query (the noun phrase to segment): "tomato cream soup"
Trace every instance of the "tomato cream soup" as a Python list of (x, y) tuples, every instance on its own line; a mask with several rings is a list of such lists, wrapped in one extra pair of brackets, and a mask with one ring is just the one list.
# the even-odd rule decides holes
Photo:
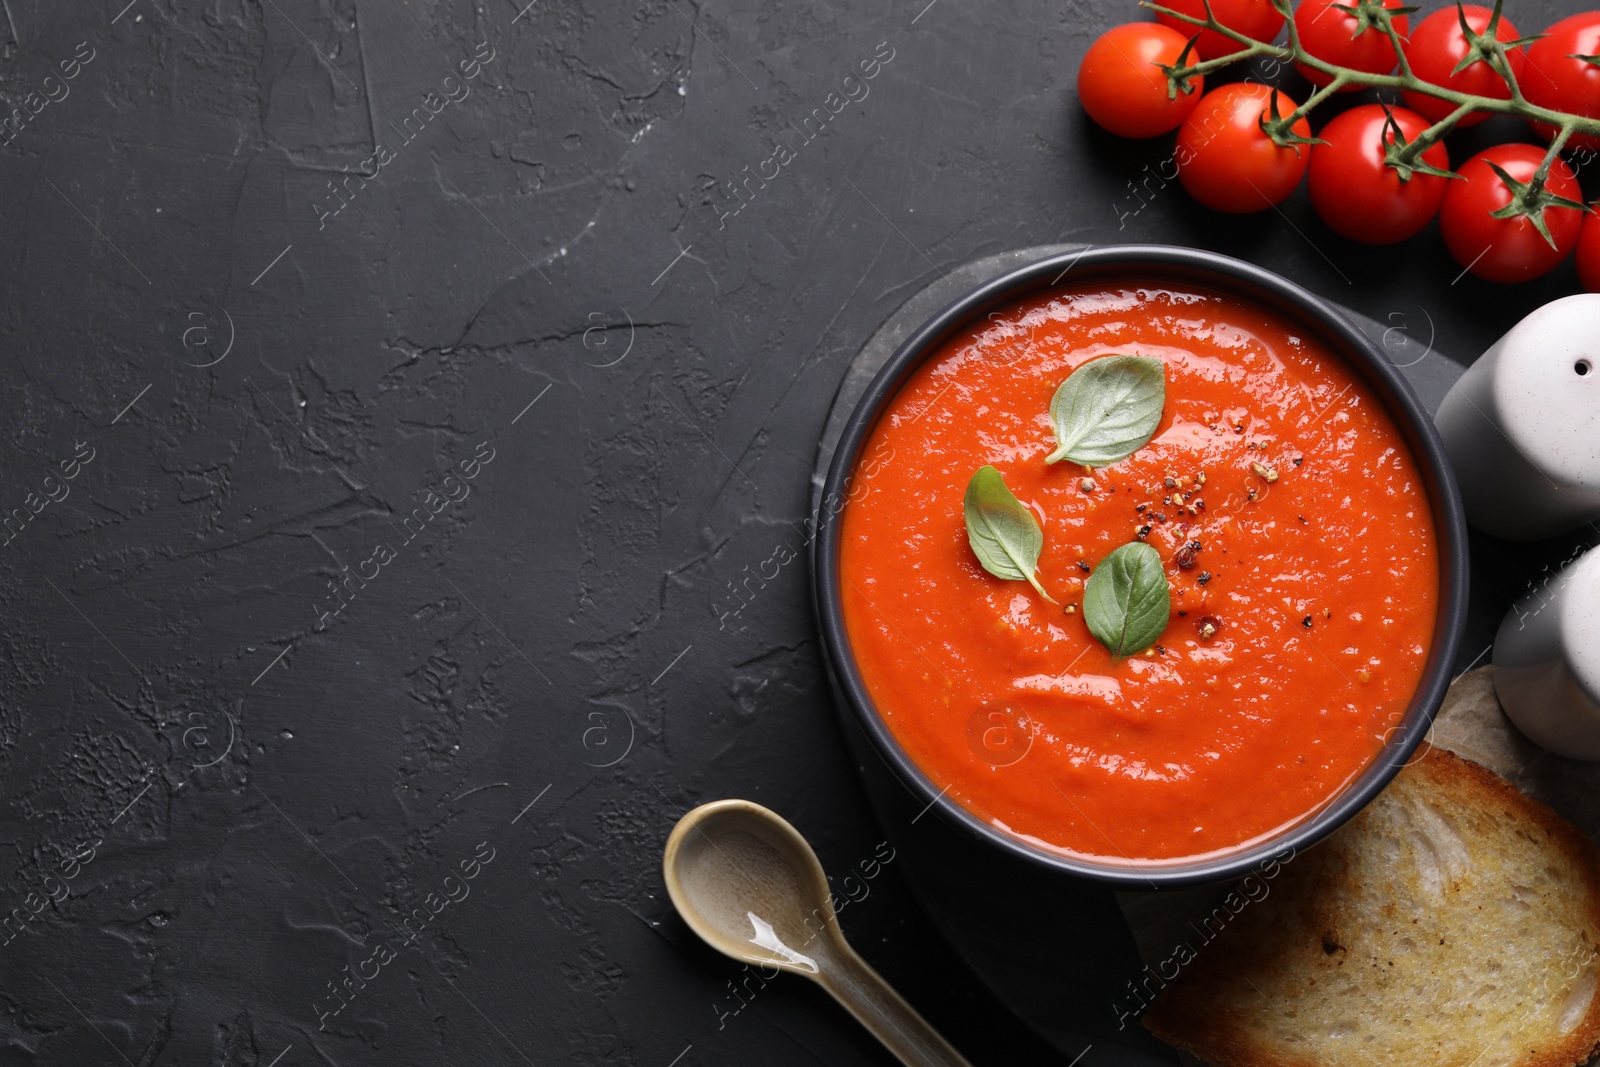
[[(1101, 284), (1028, 298), (954, 336), (924, 363), (887, 407), (862, 454), (884, 456), (842, 512), (841, 595), (850, 644), (871, 699), (899, 744), (936, 785), (979, 818), (1049, 851), (1114, 860), (1163, 860), (1235, 849), (1312, 813), (1373, 758), (1418, 686), (1432, 637), (1438, 592), (1437, 540), (1419, 468), (1388, 413), (1350, 367), (1275, 314), (1235, 296), (1189, 287), (1121, 288)], [(1044, 461), (1056, 446), (1047, 409), (1060, 382), (1085, 362), (1112, 353), (1155, 357), (1165, 365), (1165, 403), (1155, 436), (1131, 457), (1098, 469)], [(1171, 587), (1171, 617), (1154, 647), (1119, 661), (1087, 630), (1082, 608), (1085, 579), (1105, 555), (1136, 540), (1158, 551)], [(983, 570), (968, 543), (961, 502), (969, 477), (991, 463), (1045, 533), (1037, 574), (1054, 605), (1023, 582), (998, 579)]]

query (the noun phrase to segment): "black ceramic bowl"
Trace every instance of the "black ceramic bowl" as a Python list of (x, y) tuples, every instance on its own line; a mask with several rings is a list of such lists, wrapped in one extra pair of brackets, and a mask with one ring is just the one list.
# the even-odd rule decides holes
[[(1380, 792), (1419, 747), (1445, 695), (1466, 618), (1468, 594), (1467, 532), (1459, 494), (1433, 423), (1401, 375), (1365, 335), (1326, 302), (1281, 277), (1244, 262), (1208, 252), (1173, 246), (1100, 246), (1051, 257), (989, 281), (943, 310), (905, 340), (869, 385), (842, 434), (821, 494), (812, 572), (822, 643), (842, 713), (861, 734), (914, 797), (982, 845), (1063, 874), (1128, 888), (1167, 887), (1233, 878), (1314, 844), (1356, 814)], [(1378, 757), (1319, 809), (1251, 847), (1202, 858), (1125, 863), (1068, 856), (1036, 848), (973, 815), (939, 789), (908, 756), (884, 723), (863, 683), (846, 633), (839, 589), (839, 512), (850, 488), (847, 481), (881, 413), (921, 363), (964, 326), (1013, 301), (1063, 285), (1079, 286), (1104, 279), (1109, 283), (1192, 283), (1243, 297), (1295, 324), (1356, 371), (1391, 415), (1415, 457), (1425, 482), (1438, 539), (1440, 586), (1433, 644), (1420, 682), (1398, 728), (1391, 731)]]

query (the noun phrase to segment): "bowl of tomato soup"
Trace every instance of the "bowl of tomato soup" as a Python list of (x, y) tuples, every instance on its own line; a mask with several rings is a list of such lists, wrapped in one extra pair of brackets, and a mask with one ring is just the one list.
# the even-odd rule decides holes
[(1385, 356), (1337, 310), (1298, 286), (1249, 264), (1196, 249), (1120, 245), (1055, 256), (984, 284), (913, 332), (874, 379), (846, 427), (822, 490), (812, 568), (821, 638), (842, 713), (918, 800), (986, 845), (1063, 872), (1131, 887), (1217, 881), (1316, 842), (1371, 801), (1420, 745), (1449, 683), (1467, 607), (1466, 531), (1459, 496), (1429, 416)]

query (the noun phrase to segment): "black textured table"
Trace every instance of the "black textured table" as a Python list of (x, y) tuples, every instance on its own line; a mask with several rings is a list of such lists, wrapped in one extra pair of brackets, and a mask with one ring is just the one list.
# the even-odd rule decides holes
[[(1070, 93), (1077, 59), (1102, 27), (1136, 17), (1131, 3), (567, 3), (562, 0), (0, 0), (1, 240), (0, 538), (0, 1064), (636, 1064), (640, 1066), (888, 1062), (863, 1031), (803, 981), (762, 979), (697, 944), (663, 899), (658, 852), (677, 814), (702, 800), (743, 795), (777, 808), (810, 836), (840, 888), (845, 932), (976, 1064), (1071, 1063), (989, 992), (914, 901), (851, 768), (818, 661), (804, 568), (811, 467), (834, 393), (863, 343), (906, 298), (963, 263), (1009, 249), (1054, 242), (1158, 241), (1202, 246), (1255, 261), (1458, 359), (1468, 359), (1539, 302), (1575, 289), (1571, 268), (1512, 291), (1461, 278), (1433, 231), (1396, 250), (1365, 250), (1327, 234), (1299, 194), (1279, 211), (1241, 220), (1204, 213), (1158, 177), (1168, 142), (1120, 143), (1089, 128)], [(1475, 539), (1481, 597), (1466, 653), (1485, 650), (1495, 613), (1575, 540), (1524, 550)], [(1519, 6), (1518, 24), (1544, 24), (1571, 4)]]

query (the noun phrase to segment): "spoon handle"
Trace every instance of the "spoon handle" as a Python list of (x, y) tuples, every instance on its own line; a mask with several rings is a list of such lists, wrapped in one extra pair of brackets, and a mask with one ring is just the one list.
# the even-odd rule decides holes
[(968, 1061), (958, 1052), (853, 949), (841, 945), (842, 951), (832, 955), (816, 979), (859, 1021), (908, 1067), (971, 1067)]

